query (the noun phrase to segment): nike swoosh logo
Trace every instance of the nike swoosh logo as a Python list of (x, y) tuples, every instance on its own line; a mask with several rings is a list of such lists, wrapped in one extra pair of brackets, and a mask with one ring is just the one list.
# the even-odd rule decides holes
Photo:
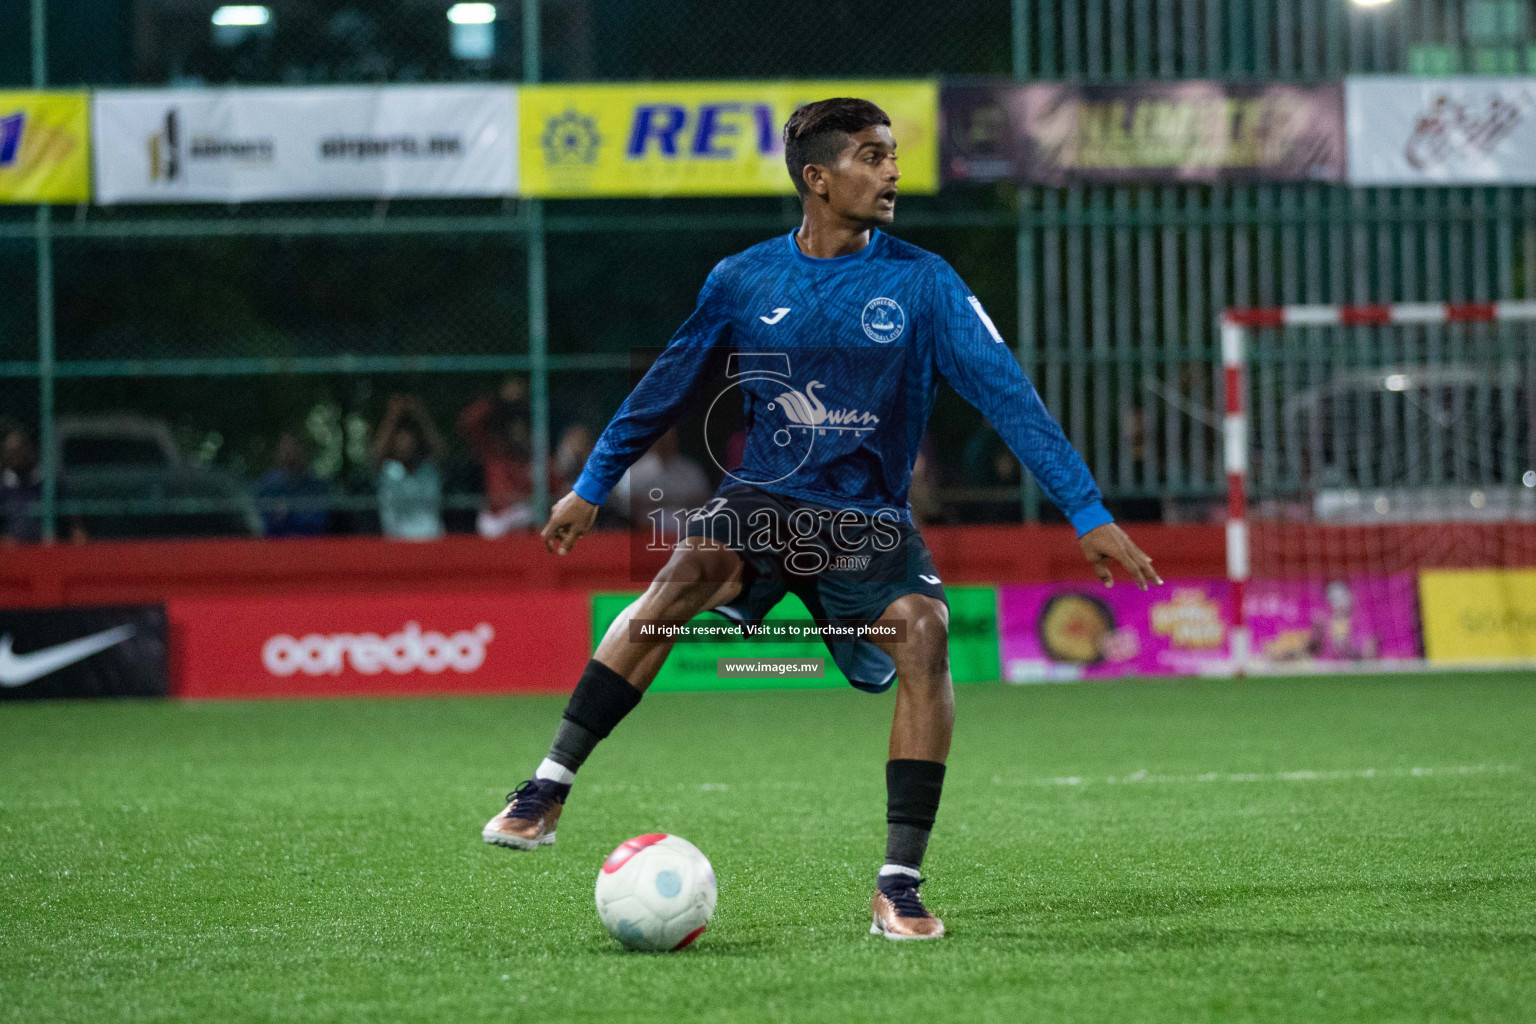
[(0, 687), (15, 687), (29, 683), (123, 642), (135, 634), (136, 626), (124, 625), (66, 643), (21, 655), (12, 652), (13, 639), (11, 635), (0, 636)]
[(771, 325), (777, 324), (791, 309), (787, 307), (775, 308), (771, 317), (767, 316), (760, 316), (760, 320), (766, 324)]

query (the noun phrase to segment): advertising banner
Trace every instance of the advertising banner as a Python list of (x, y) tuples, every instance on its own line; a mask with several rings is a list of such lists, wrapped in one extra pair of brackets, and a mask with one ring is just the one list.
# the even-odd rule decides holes
[(517, 111), (515, 87), (499, 85), (413, 86), (104, 91), (94, 96), (96, 199), (102, 203), (175, 202), (235, 202), (280, 199), (497, 196), (515, 194), (517, 181)]
[(1382, 577), (1350, 576), (1329, 581), (1293, 580), (1249, 581), (1246, 608), (1254, 658), (1271, 667), (1310, 663), (1344, 666), (1351, 663), (1406, 661), (1422, 657), (1414, 575), (1406, 573)]
[(1349, 182), (1356, 185), (1536, 184), (1536, 78), (1383, 76), (1350, 76), (1345, 79)]
[(951, 675), (954, 682), (996, 682), (1002, 679), (999, 658), (997, 609), (999, 592), (995, 586), (946, 586), (946, 596), (950, 606), (949, 645)]
[[(837, 688), (851, 685), (834, 662), (825, 643), (819, 639), (799, 640), (759, 638), (676, 642), (651, 688), (653, 692), (785, 688)], [(996, 682), (999, 678), (997, 637), (997, 590), (989, 586), (958, 586), (945, 588), (950, 605), (950, 671), (954, 682)], [(825, 665), (822, 677), (789, 676), (720, 678), (717, 659), (775, 658), (822, 659)], [(592, 596), (592, 633), (590, 650), (594, 650), (614, 619), (640, 594), (636, 593), (597, 593)], [(811, 615), (798, 597), (790, 593), (765, 617), (765, 623), (810, 620)], [(707, 612), (694, 621), (725, 621), (721, 616)]]
[(404, 595), (312, 595), (277, 598), (205, 598), (173, 600), (167, 608), (177, 644), (173, 668), (175, 695), (190, 698), (248, 698), (570, 691), (586, 663), (589, 624), (586, 594), (570, 590)]
[(1213, 80), (1090, 86), (1071, 83), (991, 83), (945, 86), (942, 97), (942, 164), (945, 181), (1017, 181), (1053, 185), (1083, 182), (1341, 181), (1344, 176), (1345, 145), (1342, 91), (1338, 85), (1232, 84)]
[(90, 199), (89, 94), (82, 92), (0, 91), (0, 203), (84, 203)]
[(1106, 590), (1092, 585), (1020, 585), (1000, 588), (1000, 633), (1004, 678), (1014, 683), (1136, 675), (1193, 675), (1221, 670), (1229, 658), (1227, 624), (1230, 620), (1230, 586), (1224, 580), (1170, 581), (1164, 586), (1144, 592), (1125, 584)]
[(115, 696), (156, 697), (167, 695), (167, 629), (165, 609), (159, 606), (122, 606), (0, 611), (0, 700), (17, 699), (111, 697)]
[[(1226, 671), (1230, 663), (1231, 584), (1224, 579), (1172, 581), (1144, 593), (1124, 583), (1108, 590), (1096, 586), (1055, 584), (1004, 586), (1000, 593), (1000, 630), (1004, 679), (1015, 682), (1143, 676), (1200, 675)], [(1415, 658), (1419, 651), (1412, 575), (1324, 581), (1251, 581), (1246, 607), (1256, 663), (1272, 668)]]
[(522, 192), (537, 197), (788, 195), (794, 192), (783, 158), (782, 127), (800, 103), (837, 96), (856, 96), (876, 102), (891, 116), (902, 175), (901, 188), (914, 194), (937, 191), (937, 86), (933, 81), (851, 81), (660, 83), (524, 87), (520, 92), (522, 135)]
[(1430, 663), (1494, 663), (1536, 660), (1536, 570), (1474, 569), (1470, 570), (1423, 570), (1419, 577), (1426, 655)]

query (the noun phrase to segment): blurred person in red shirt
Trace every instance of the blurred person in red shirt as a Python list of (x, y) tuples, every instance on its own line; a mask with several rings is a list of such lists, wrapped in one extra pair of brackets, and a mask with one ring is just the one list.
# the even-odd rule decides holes
[[(536, 525), (537, 517), (532, 501), (531, 432), (527, 384), (521, 377), (509, 377), (496, 393), (483, 396), (464, 409), (459, 418), (459, 427), (482, 468), (484, 501), (477, 517), (477, 530), (483, 538), (493, 539)], [(559, 475), (555, 459), (550, 459), (547, 492), (552, 495), (562, 493), (570, 484)]]

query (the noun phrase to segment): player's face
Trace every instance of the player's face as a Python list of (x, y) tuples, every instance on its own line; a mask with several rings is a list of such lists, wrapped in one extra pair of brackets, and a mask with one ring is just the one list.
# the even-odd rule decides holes
[(851, 220), (869, 224), (888, 224), (893, 221), (900, 174), (897, 164), (896, 145), (890, 128), (882, 125), (869, 128), (851, 136), (826, 178), (828, 186), (828, 202), (834, 212)]

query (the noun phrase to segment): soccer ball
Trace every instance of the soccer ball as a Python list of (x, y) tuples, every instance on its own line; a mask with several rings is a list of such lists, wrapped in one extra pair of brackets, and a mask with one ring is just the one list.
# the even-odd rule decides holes
[(599, 917), (615, 939), (630, 949), (661, 952), (682, 950), (702, 934), (715, 908), (717, 896), (716, 876), (708, 859), (692, 844), (678, 836), (659, 833), (637, 836), (620, 845), (605, 861), (597, 879), (595, 895)]

